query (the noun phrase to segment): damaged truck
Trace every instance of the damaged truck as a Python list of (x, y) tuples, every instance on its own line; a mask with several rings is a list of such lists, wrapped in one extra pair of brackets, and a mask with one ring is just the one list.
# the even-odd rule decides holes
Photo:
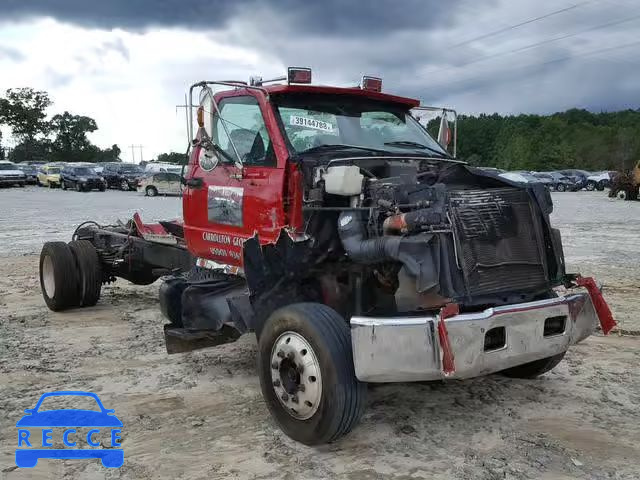
[[(39, 259), (43, 298), (53, 311), (96, 304), (103, 284), (119, 278), (146, 285), (162, 277), (159, 306), (169, 321), (165, 327), (167, 351), (175, 353), (232, 342), (248, 331), (257, 335), (257, 368), (264, 400), (275, 420), (289, 437), (309, 445), (335, 441), (355, 427), (366, 405), (367, 383), (464, 379), (498, 372), (510, 377), (533, 378), (556, 367), (570, 347), (591, 335), (599, 324), (605, 335), (615, 324), (594, 279), (566, 273), (560, 234), (551, 224), (552, 200), (542, 184), (518, 184), (455, 159), (456, 115), (452, 110), (422, 107), (418, 100), (383, 93), (380, 78), (364, 77), (359, 87), (312, 86), (310, 69), (290, 68), (286, 76), (271, 80), (198, 82), (188, 90), (190, 153), (183, 174), (183, 220), (145, 224), (137, 214), (129, 223), (109, 226), (88, 222), (77, 228), (70, 243), (47, 242)], [(417, 119), (434, 110), (441, 118), (438, 142)]]

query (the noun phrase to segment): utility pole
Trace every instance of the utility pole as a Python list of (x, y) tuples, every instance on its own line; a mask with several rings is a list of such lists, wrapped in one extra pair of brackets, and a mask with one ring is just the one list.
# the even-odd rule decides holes
[(135, 148), (139, 148), (140, 150), (140, 161), (142, 161), (142, 151), (143, 145), (135, 145), (133, 144), (129, 146), (131, 149), (132, 159), (132, 163), (135, 163)]

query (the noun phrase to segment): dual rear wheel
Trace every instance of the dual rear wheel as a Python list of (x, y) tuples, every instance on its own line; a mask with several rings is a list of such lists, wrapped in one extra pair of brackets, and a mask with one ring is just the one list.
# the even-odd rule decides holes
[(98, 301), (101, 293), (102, 277), (102, 268), (98, 254), (92, 244), (85, 240), (77, 240), (68, 243), (60, 242), (47, 242), (43, 247), (40, 257), (40, 281), (42, 293), (46, 304), (52, 311), (59, 311), (75, 307), (94, 306)]

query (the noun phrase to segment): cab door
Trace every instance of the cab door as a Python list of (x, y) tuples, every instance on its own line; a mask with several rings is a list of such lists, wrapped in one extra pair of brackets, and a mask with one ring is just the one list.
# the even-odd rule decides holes
[[(226, 92), (218, 101), (219, 117), (210, 102), (204, 103), (210, 106), (209, 128), (211, 139), (226, 155), (217, 154), (212, 150), (198, 149), (192, 159), (183, 200), (186, 238), (190, 249), (196, 256), (229, 265), (242, 266), (242, 242), (257, 233), (261, 243), (274, 242), (285, 223), (283, 200), (284, 180), (284, 157), (278, 158), (275, 152), (282, 151), (283, 141), (264, 97), (245, 90)], [(242, 168), (237, 165), (237, 154), (242, 162)]]

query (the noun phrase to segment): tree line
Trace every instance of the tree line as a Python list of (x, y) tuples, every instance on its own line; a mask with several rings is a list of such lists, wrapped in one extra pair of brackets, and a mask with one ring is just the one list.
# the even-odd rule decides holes
[[(590, 171), (607, 170), (625, 171), (632, 168), (640, 158), (640, 109), (611, 112), (594, 113), (581, 109), (572, 109), (549, 115), (524, 114), (513, 116), (504, 116), (497, 114), (482, 114), (478, 116), (461, 115), (458, 120), (458, 156), (475, 166), (488, 166), (511, 170), (549, 171), (567, 168), (576, 168)], [(437, 135), (439, 119), (433, 119), (427, 126), (432, 134)]]
[(94, 119), (87, 116), (73, 114), (67, 111), (47, 119), (47, 110), (53, 103), (47, 92), (24, 87), (8, 89), (0, 100), (0, 124), (8, 127), (17, 143), (8, 153), (2, 145), (2, 139), (0, 131), (0, 159), (6, 158), (17, 163), (27, 161), (37, 161), (96, 162), (119, 161), (120, 149), (115, 143), (111, 148), (102, 149), (92, 144), (87, 137), (88, 133), (96, 131), (98, 127)]

